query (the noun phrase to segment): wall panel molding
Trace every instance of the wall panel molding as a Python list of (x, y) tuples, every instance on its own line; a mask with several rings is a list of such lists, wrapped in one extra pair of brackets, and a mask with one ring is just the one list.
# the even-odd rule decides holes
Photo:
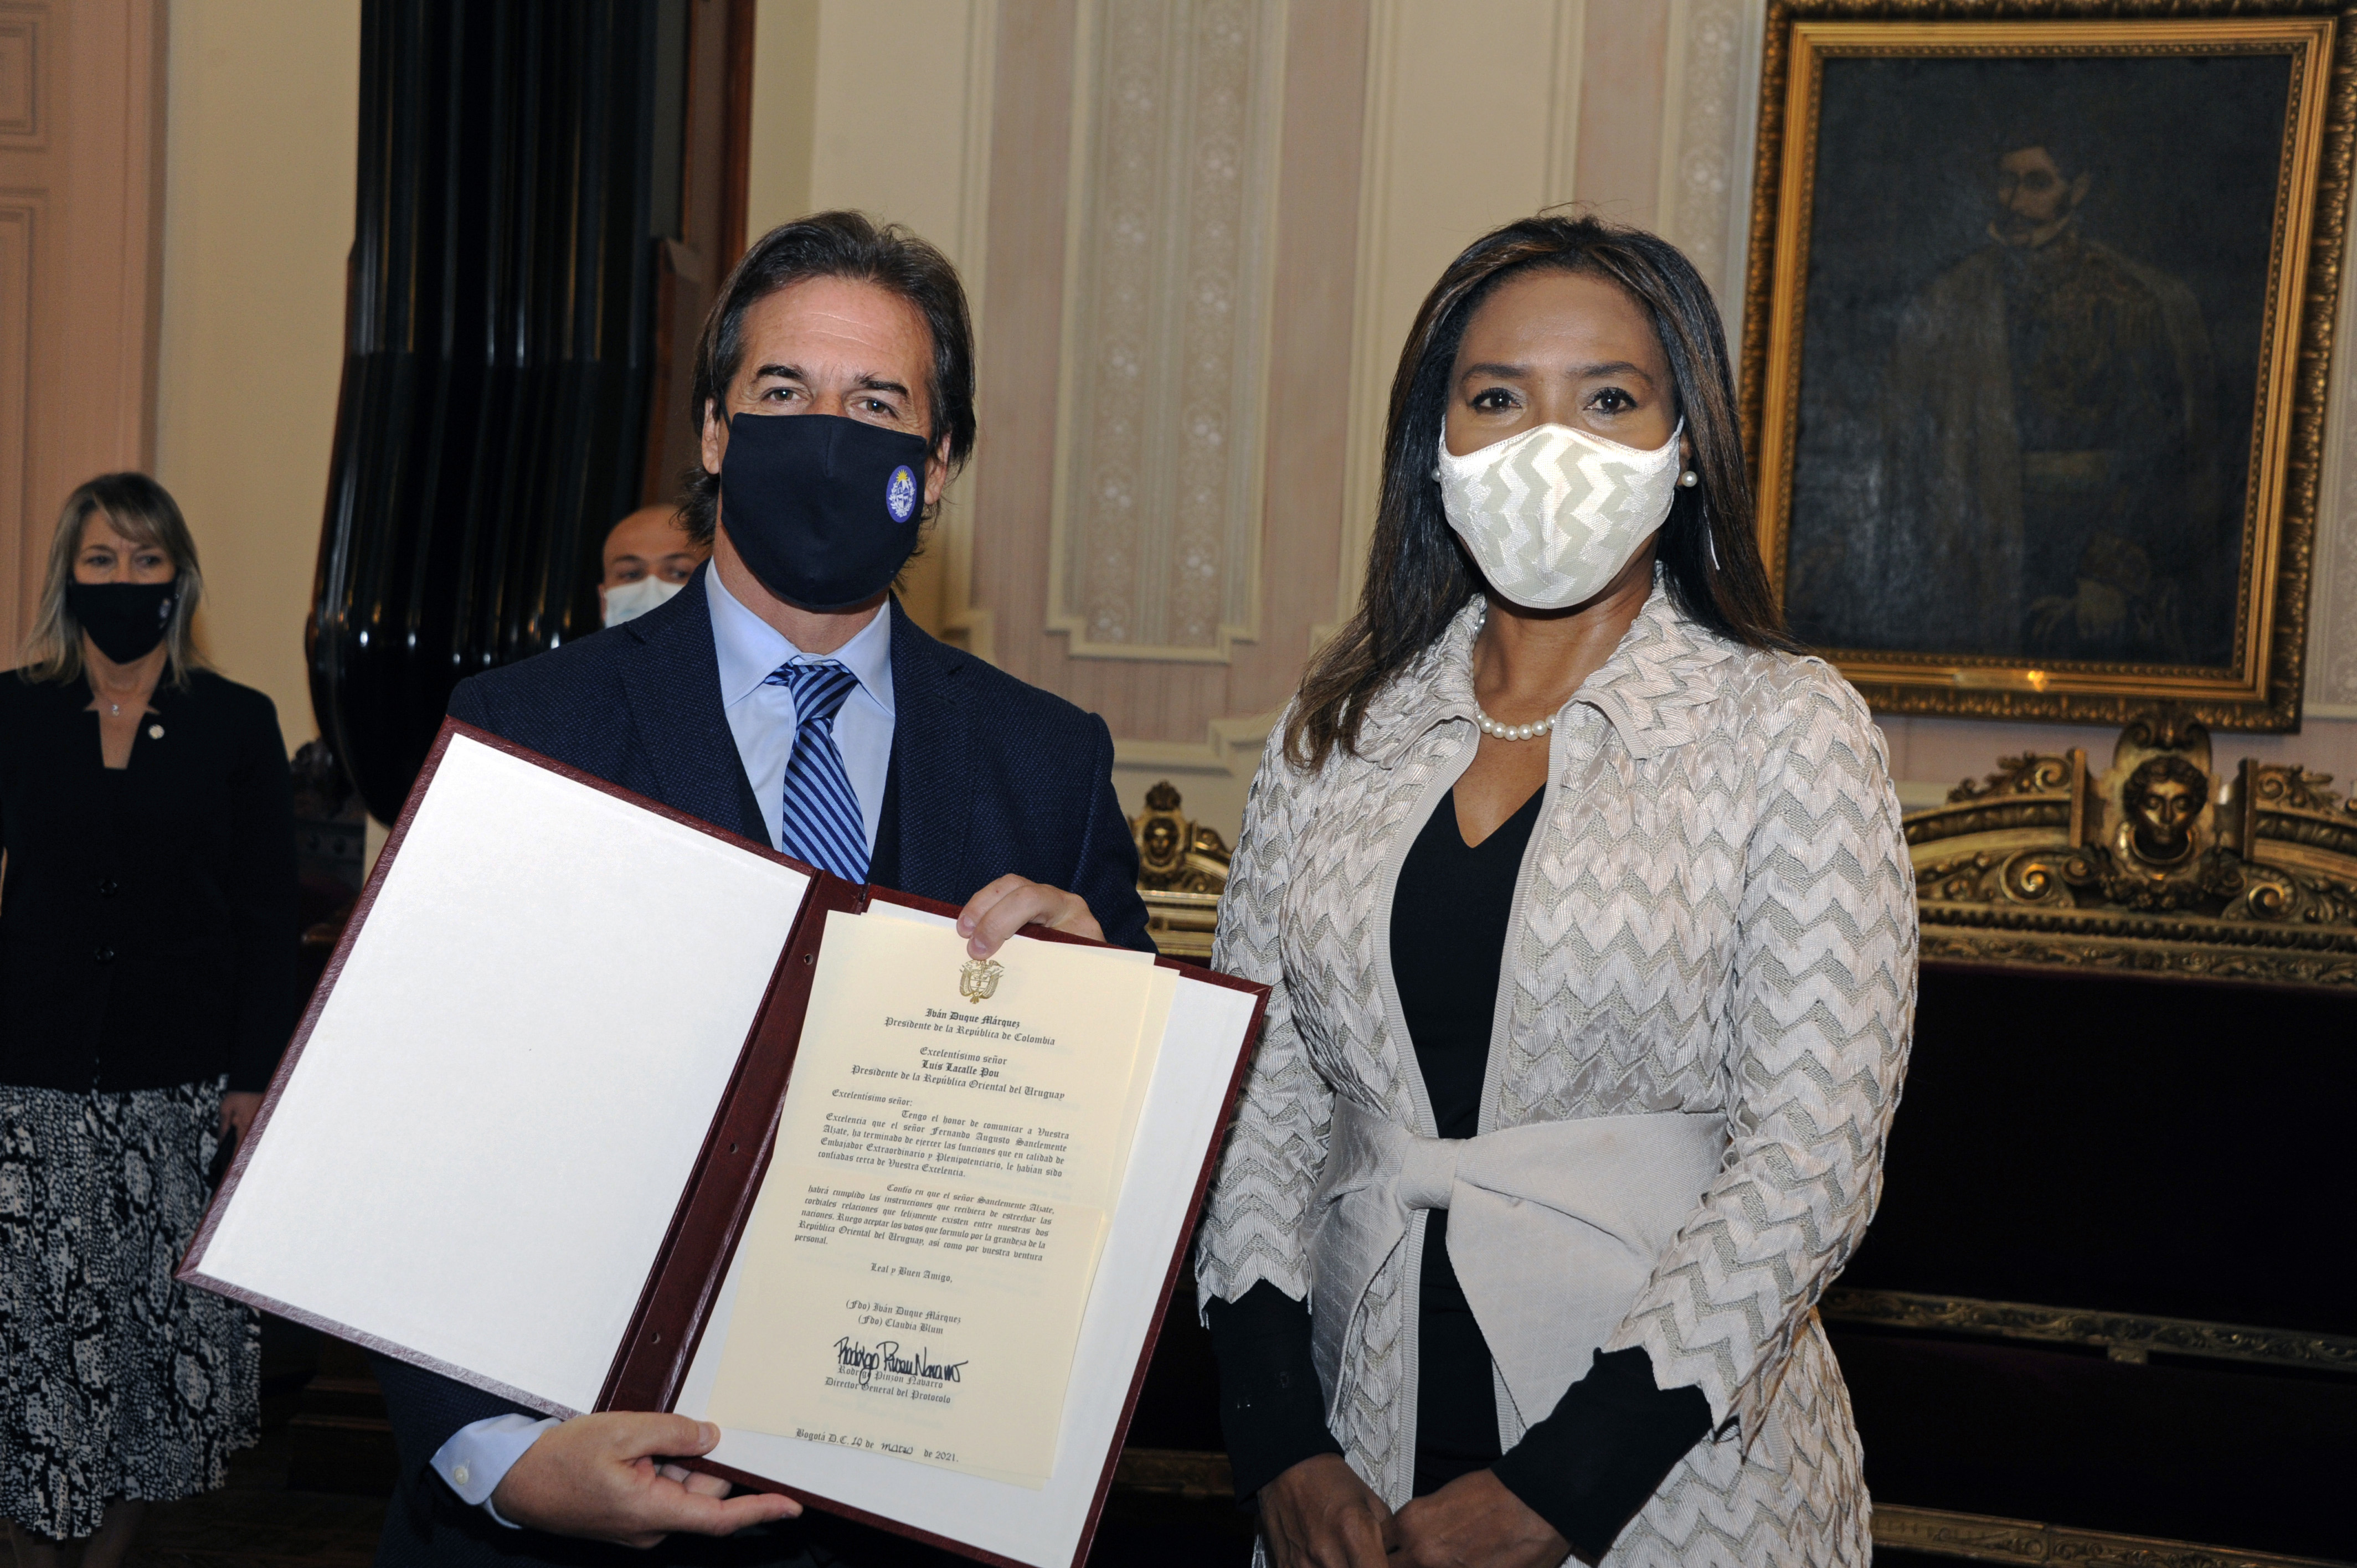
[[(927, 8), (927, 27), (911, 30), (904, 9), (845, 0), (766, 0), (758, 27), (750, 204), (761, 231), (810, 211), (848, 208), (907, 227), (938, 248), (960, 270), (985, 375), (991, 362), (988, 257), (994, 123), (1001, 23), (999, 0), (938, 0)], [(974, 603), (974, 502), (994, 447), (995, 415), (985, 398), (977, 456), (947, 489), (920, 551), (901, 575), (900, 597), (909, 615), (926, 630), (985, 659), (992, 658), (991, 616)], [(880, 122), (874, 110), (875, 83), (894, 81), (895, 113)]]
[(48, 91), (43, 70), (50, 46), (46, 5), (7, 4), (0, 5), (0, 146), (12, 151), (38, 151), (48, 146)]
[(1075, 656), (1070, 634), (1049, 630), (1053, 498), (1060, 463), (1056, 427), (1065, 356), (1074, 102), (1082, 31), (1079, 3), (1042, 4), (1004, 12), (993, 132), (986, 345), (981, 362), (983, 437), (974, 599), (993, 614), (995, 663), (1105, 717), (1116, 743), (1116, 780), (1129, 798), (1152, 782), (1131, 765), (1203, 772), (1186, 787), (1192, 801), (1234, 786), (1222, 819), (1241, 806), (1243, 760), (1229, 729), (1258, 725), (1297, 686), (1313, 626), (1331, 613), (1349, 404), (1338, 383), (1351, 344), (1367, 14), (1363, 0), (1286, 0), (1281, 137), (1275, 171), (1276, 222), (1265, 400), (1285, 418), (1261, 456), (1257, 564), (1261, 595), (1256, 639), (1232, 639), (1227, 660)]
[[(1359, 603), (1376, 501), (1379, 497), (1382, 430), (1389, 392), (1384, 349), (1388, 326), (1383, 275), (1391, 232), (1393, 143), (1405, 0), (1371, 0), (1359, 209), (1350, 388), (1351, 408), (1345, 462), (1342, 532), (1333, 618), (1312, 629), (1312, 647), (1322, 645), (1351, 618)], [(1577, 124), (1576, 110), (1566, 122), (1551, 102), (1547, 145), (1551, 157), (1559, 144), (1576, 156)], [(1559, 169), (1549, 169), (1550, 179), (1561, 177)], [(1561, 167), (1577, 167), (1567, 156)]]
[(1260, 754), (1278, 715), (1277, 712), (1211, 721), (1200, 741), (1178, 742), (1118, 738), (1114, 744), (1115, 768), (1167, 774), (1211, 776), (1246, 784), (1258, 764)]
[[(1599, 154), (1592, 120), (1600, 108), (1582, 86), (1598, 63), (1597, 43), (1645, 0), (1590, 7), (1581, 0), (1501, 0), (1480, 10), (1483, 27), (1467, 27), (1466, 12), (1448, 0), (1372, 0), (1362, 133), (1355, 298), (1341, 543), (1332, 619), (1319, 624), (1313, 640), (1322, 640), (1356, 610), (1380, 490), (1382, 442), (1393, 375), (1409, 327), (1423, 297), (1448, 262), (1470, 241), (1497, 225), (1566, 199), (1593, 200), (1592, 191), (1573, 188)], [(1483, 156), (1468, 160), (1459, 143), (1434, 130), (1458, 122), (1468, 102), (1483, 104)]]
[[(28, 491), (28, 407), (35, 329), (33, 316), (35, 270), (44, 222), (40, 192), (0, 191), (0, 540), (22, 542), (21, 553), (9, 561), (21, 571), (20, 586), (38, 590), (41, 559), (47, 553), (46, 531), (33, 527)], [(0, 618), (6, 620), (8, 663), (14, 664), (16, 642), (29, 628), (30, 596), (11, 593), (0, 604)]]
[(38, 598), (56, 512), (74, 486), (102, 471), (154, 466), (162, 223), (165, 32), (159, 0), (0, 0), (0, 190), (16, 218), (8, 299), (7, 352), (0, 380), (16, 389), (16, 413), (1, 416), (0, 489), (0, 651), (14, 664)]
[[(983, 307), (986, 297), (992, 142), (1000, 26), (998, 0), (970, 0), (965, 38), (964, 130), (959, 175), (958, 225), (955, 252), (968, 294), (978, 357), (988, 339)], [(978, 482), (974, 471), (978, 456), (946, 493), (935, 529), (943, 562), (937, 634), (987, 661), (993, 658), (994, 627), (990, 611), (974, 601), (974, 499)]]
[(2344, 266), (2327, 413), (2328, 438), (2318, 500), (2318, 537), (2314, 550), (2304, 713), (2306, 718), (2357, 719), (2357, 268)]
[(1544, 188), (1544, 203), (1552, 206), (1574, 200), (1577, 189), (1580, 125), (1580, 89), (1587, 10), (1586, 0), (1564, 0), (1555, 7), (1548, 134), (1546, 146), (1548, 161)]
[(1284, 103), (1285, 0), (1089, 0), (1081, 12), (1070, 171), (1056, 481), (1050, 514), (1049, 630), (1066, 635), (1071, 657), (1228, 661), (1232, 643), (1258, 638), (1265, 396)]
[(1665, 123), (1656, 211), (1661, 233), (1683, 249), (1717, 296), (1731, 344), (1738, 340), (1743, 293), (1750, 163), (1764, 20), (1764, 0), (1671, 0)]

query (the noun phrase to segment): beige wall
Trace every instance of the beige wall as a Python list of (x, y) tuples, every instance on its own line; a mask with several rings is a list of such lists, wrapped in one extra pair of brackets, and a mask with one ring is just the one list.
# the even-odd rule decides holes
[[(1399, 345), (1424, 290), (1455, 250), (1491, 224), (1566, 199), (1658, 230), (1683, 246), (1719, 293), (1731, 337), (1739, 332), (1763, 0), (1493, 0), (1472, 11), (1453, 0), (1291, 0), (1288, 15), (1274, 328), (1255, 632), (1210, 659), (1086, 657), (1049, 597), (1052, 536), (1061, 458), (1056, 408), (1089, 344), (1067, 342), (1068, 272), (1092, 184), (1072, 171), (1090, 123), (1086, 60), (1075, 39), (1102, 15), (1085, 0), (942, 4), (925, 13), (938, 27), (906, 28), (907, 10), (825, 0), (763, 0), (757, 96), (755, 223), (813, 205), (854, 204), (911, 223), (948, 247), (967, 273), (983, 318), (982, 455), (911, 596), (919, 617), (1017, 674), (1104, 714), (1117, 740), (1116, 780), (1133, 811), (1154, 779), (1170, 777), (1201, 818), (1232, 833), (1266, 719), (1289, 693), (1308, 649), (1352, 607), (1371, 519), (1384, 400)], [(2357, 402), (2337, 392), (2305, 734), (2219, 737), (2219, 751), (2357, 775)], [(1927, 803), (2005, 754), (2082, 745), (2107, 757), (2109, 729), (1890, 717), (1884, 726), (1910, 803)], [(892, 124), (859, 115), (860, 91), (889, 57), (921, 84), (915, 115)], [(1469, 102), (1483, 104), (1479, 156), (1445, 133)], [(978, 77), (974, 64), (996, 37), (993, 69)], [(2357, 375), (2357, 354), (2342, 354), (2338, 382)]]
[(817, 34), (821, 0), (759, 0), (756, 9), (753, 94), (748, 166), (748, 240), (809, 209), (817, 73)]
[[(749, 208), (753, 231), (818, 206), (854, 204), (913, 225), (948, 249), (973, 284), (984, 343), (983, 447), (912, 581), (911, 607), (936, 630), (1106, 714), (1119, 741), (1118, 779), (1133, 811), (1154, 779), (1171, 777), (1200, 816), (1232, 832), (1266, 716), (1284, 698), (1313, 639), (1345, 613), (1357, 581), (1383, 394), (1409, 314), (1446, 256), (1487, 224), (1566, 197), (1661, 228), (1698, 261), (1733, 321), (1739, 300), (1762, 6), (1760, 0), (1496, 0), (1471, 14), (1453, 0), (1294, 0), (1287, 11), (1281, 215), (1266, 463), (1259, 634), (1214, 664), (1074, 658), (1049, 624), (1047, 588), (1079, 0), (929, 0), (920, 7), (837, 0), (760, 0)], [(189, 512), (212, 585), (202, 633), (223, 671), (274, 698), (290, 749), (313, 735), (302, 649), (339, 381), (356, 145), (359, 0), (175, 0), (168, 8), (155, 466)], [(2357, 773), (2357, 294), (2344, 300), (2324, 490), (2304, 734), (2219, 737), (2218, 752)], [(1895, 770), (1920, 801), (2012, 752), (2081, 745), (2108, 756), (2108, 729), (1894, 718), (1886, 721)], [(1434, 129), (1469, 99), (1503, 103), (1481, 158), (1460, 158)], [(56, 498), (27, 485), (23, 549), (38, 554)], [(127, 38), (139, 5), (93, 3), (54, 16), (105, 16)], [(873, 83), (893, 81), (893, 113), (871, 112)], [(136, 460), (145, 435), (126, 425), (115, 461)]]
[(326, 489), (341, 365), (347, 254), (351, 242), (357, 149), (359, 0), (175, 0), (169, 10), (168, 95), (156, 474), (182, 505), (197, 540), (210, 590), (199, 635), (222, 672), (272, 697), (289, 751), (315, 736), (303, 645)]
[[(914, 28), (909, 7), (831, 0), (760, 0), (749, 209), (752, 231), (819, 206), (854, 205), (914, 226), (952, 253), (972, 285), (984, 344), (983, 447), (911, 580), (911, 608), (934, 629), (1106, 714), (1120, 745), (1119, 781), (1133, 811), (1154, 779), (1171, 777), (1203, 818), (1232, 832), (1266, 716), (1285, 697), (1313, 639), (1346, 612), (1358, 581), (1383, 392), (1409, 315), (1446, 257), (1485, 226), (1570, 198), (1662, 229), (1696, 258), (1734, 318), (1739, 298), (1762, 5), (1756, 0), (1495, 0), (1474, 28), (1453, 0), (1294, 0), (1287, 9), (1280, 210), (1265, 467), (1258, 635), (1213, 662), (1073, 658), (1047, 603), (1080, 0), (928, 0)], [(358, 0), (176, 0), (170, 10), (156, 468), (190, 513), (213, 586), (204, 635), (224, 671), (273, 695), (291, 749), (313, 733), (301, 650), (338, 387), (356, 144)], [(2253, 755), (2357, 775), (2357, 400), (2336, 396), (2305, 735), (2220, 738), (2221, 757)], [(1921, 800), (2019, 749), (2111, 745), (2103, 729), (1889, 719), (1894, 768)], [(1432, 129), (1472, 99), (1503, 105), (1480, 158), (1467, 160)], [(873, 83), (893, 81), (894, 113), (873, 113)]]
[[(982, 448), (909, 596), (918, 618), (1017, 674), (1104, 714), (1117, 740), (1116, 782), (1133, 811), (1157, 778), (1177, 781), (1191, 811), (1232, 835), (1267, 719), (1290, 693), (1309, 650), (1351, 607), (1361, 565), (1384, 398), (1400, 341), (1429, 281), (1463, 243), (1497, 222), (1574, 198), (1679, 237), (1717, 283), (1739, 277), (1740, 210), (1730, 173), (1749, 157), (1744, 45), (1759, 29), (1742, 0), (1493, 0), (1472, 27), (1453, 0), (1259, 0), (1232, 9), (1271, 38), (1262, 52), (1281, 77), (1275, 144), (1242, 147), (1245, 166), (1273, 168), (1277, 196), (1267, 273), (1244, 281), (1268, 294), (1262, 425), (1232, 437), (1264, 448), (1252, 613), (1203, 647), (1125, 649), (1083, 633), (1070, 603), (1050, 594), (1059, 572), (1127, 574), (1119, 607), (1156, 625), (1159, 585), (1131, 557), (1182, 559), (1176, 497), (1143, 496), (1147, 522), (1092, 546), (1066, 486), (1074, 395), (1104, 371), (1070, 316), (1073, 292), (1097, 260), (1073, 247), (1103, 242), (1106, 179), (1085, 160), (1111, 106), (1095, 87), (1096, 48), (1117, 14), (1080, 0), (944, 3), (927, 10), (938, 26), (910, 30), (905, 10), (823, 0), (762, 0), (756, 68), (753, 228), (808, 207), (853, 204), (912, 225), (944, 245), (965, 271), (981, 321)], [(913, 114), (885, 123), (863, 113), (865, 86), (893, 62), (917, 84)], [(1480, 156), (1436, 131), (1474, 102), (1487, 105)]]
[[(922, 5), (866, 4), (857, 0), (759, 0), (755, 30), (754, 106), (748, 175), (748, 239), (809, 211), (849, 207), (909, 226), (941, 247), (960, 268), (979, 313), (985, 274), (984, 173), (998, 7), (996, 0), (926, 0)], [(971, 628), (951, 607), (964, 604), (971, 573), (972, 501), (979, 464), (951, 488), (927, 545), (905, 577), (904, 599), (914, 618), (937, 634), (971, 646)], [(877, 83), (890, 82), (890, 112), (878, 113)]]

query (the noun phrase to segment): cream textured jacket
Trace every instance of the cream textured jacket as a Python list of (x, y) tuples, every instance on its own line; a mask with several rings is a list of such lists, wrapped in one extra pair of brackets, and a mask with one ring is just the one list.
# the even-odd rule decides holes
[[(1617, 651), (1563, 709), (1552, 737), (1547, 790), (1517, 882), (1481, 1111), (1482, 1133), (1550, 1121), (1672, 1112), (1723, 1116), (1730, 1136), (1717, 1170), (1602, 1348), (1643, 1347), (1662, 1386), (1696, 1385), (1708, 1399), (1716, 1432), (1683, 1459), (1605, 1560), (1617, 1565), (1866, 1563), (1869, 1512), (1847, 1397), (1813, 1307), (1861, 1239), (1879, 1195), (1881, 1160), (1911, 1036), (1917, 942), (1912, 879), (1880, 736), (1857, 694), (1820, 660), (1748, 650), (1684, 617), (1660, 581)], [(1264, 1279), (1297, 1299), (1309, 1299), (1321, 1176), (1339, 1096), (1421, 1137), (1435, 1133), (1392, 978), (1390, 901), (1406, 850), (1477, 749), (1469, 652), (1484, 612), (1477, 597), (1430, 650), (1368, 706), (1358, 748), (1305, 774), (1285, 760), (1280, 724), (1259, 766), (1219, 918), (1214, 966), (1272, 986), (1265, 1033), (1205, 1216), (1197, 1265), (1200, 1298), (1234, 1300)], [(1413, 1466), (1422, 1216), (1365, 1291), (1328, 1417), (1354, 1469), (1395, 1508), (1406, 1502)], [(1519, 1411), (1500, 1383), (1501, 1435), (1510, 1446), (1546, 1410)]]

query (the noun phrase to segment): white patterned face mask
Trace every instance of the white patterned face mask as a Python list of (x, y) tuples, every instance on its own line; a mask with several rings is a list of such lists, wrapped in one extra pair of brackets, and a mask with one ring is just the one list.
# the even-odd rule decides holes
[(679, 593), (683, 585), (670, 583), (651, 575), (626, 584), (607, 587), (604, 596), (604, 626), (610, 627), (622, 624), (651, 610)]
[(1459, 457), (1449, 454), (1443, 437), (1437, 471), (1448, 522), (1470, 550), (1492, 589), (1528, 609), (1556, 609), (1584, 602), (1602, 591), (1667, 521), (1677, 490), (1680, 422), (1664, 446), (1648, 452), (1557, 424), (1544, 424)]

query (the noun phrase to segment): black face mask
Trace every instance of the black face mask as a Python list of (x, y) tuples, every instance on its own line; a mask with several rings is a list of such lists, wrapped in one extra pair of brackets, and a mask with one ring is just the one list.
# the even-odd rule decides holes
[(177, 579), (158, 584), (68, 582), (64, 597), (67, 607), (105, 658), (118, 663), (130, 663), (147, 654), (163, 639), (177, 603)]
[(770, 592), (797, 606), (821, 611), (848, 608), (870, 599), (888, 586), (917, 547), (922, 510), (927, 446), (922, 438), (833, 414), (759, 415), (734, 415), (720, 474), (721, 525), (748, 567)]

